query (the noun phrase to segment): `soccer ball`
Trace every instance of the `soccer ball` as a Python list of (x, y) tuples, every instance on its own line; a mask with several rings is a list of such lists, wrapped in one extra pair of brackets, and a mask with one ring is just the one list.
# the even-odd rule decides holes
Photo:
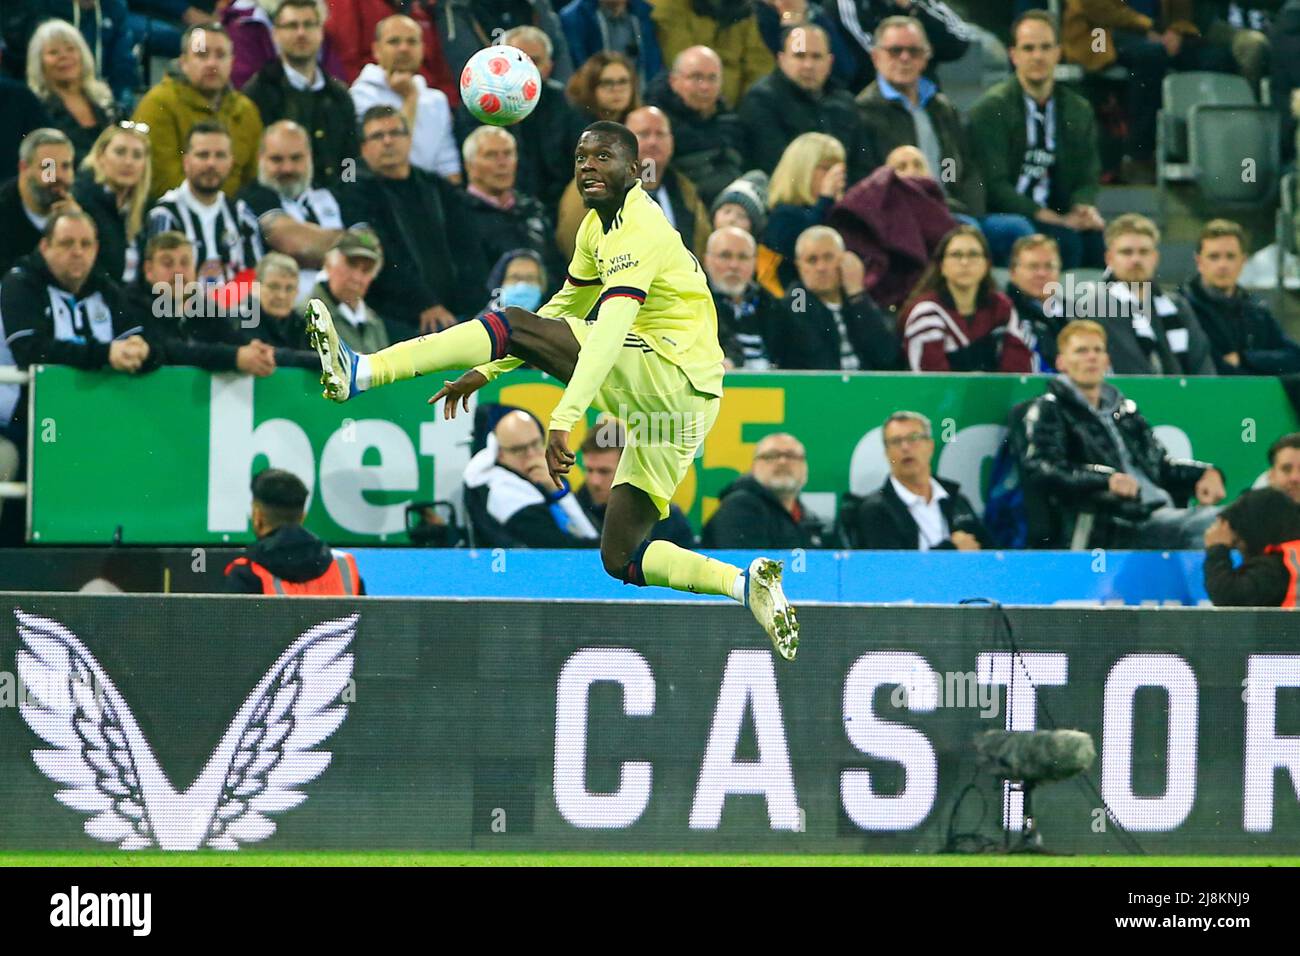
[(541, 92), (542, 81), (537, 68), (529, 56), (517, 48), (500, 45), (485, 48), (474, 54), (463, 69), (460, 79), (460, 96), (470, 112), (481, 122), (496, 126), (509, 126), (526, 118), (536, 106)]

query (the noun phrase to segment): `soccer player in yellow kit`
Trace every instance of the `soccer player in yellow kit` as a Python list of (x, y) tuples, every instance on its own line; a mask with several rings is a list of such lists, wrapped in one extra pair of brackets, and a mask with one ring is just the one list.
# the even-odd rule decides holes
[(703, 269), (638, 180), (638, 140), (624, 125), (603, 120), (586, 127), (575, 149), (575, 176), (588, 212), (579, 229), (576, 250), (563, 285), (537, 315), (513, 307), (367, 355), (358, 355), (339, 340), (326, 306), (314, 298), (307, 308), (308, 332), (322, 360), (324, 396), (341, 403), (368, 389), (431, 372), (475, 366), (455, 382), (446, 382), (429, 403), (445, 398), (444, 417), (454, 418), (458, 405), (469, 410), (469, 395), (496, 377), (526, 362), (568, 383), (549, 424), (547, 463), (557, 487), (575, 462), (568, 433), (592, 405), (624, 420), (627, 444), (617, 468), (603, 526), (600, 554), (607, 573), (629, 584), (729, 596), (749, 607), (783, 658), (793, 661), (799, 641), (797, 617), (781, 589), (781, 562), (758, 557), (745, 570), (662, 541), (645, 541), (656, 522), (667, 516), (669, 502), (716, 419), (722, 391), (723, 368), (715, 308)]

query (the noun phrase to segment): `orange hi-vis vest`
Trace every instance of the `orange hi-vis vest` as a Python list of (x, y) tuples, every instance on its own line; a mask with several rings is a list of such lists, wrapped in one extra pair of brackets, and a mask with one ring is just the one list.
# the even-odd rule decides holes
[(310, 595), (337, 595), (352, 596), (358, 593), (359, 575), (354, 557), (350, 553), (332, 549), (334, 561), (320, 577), (303, 582), (292, 582), (279, 578), (263, 566), (243, 556), (236, 558), (231, 565), (245, 565), (262, 581), (262, 594), (295, 596)]
[(1289, 580), (1287, 592), (1281, 606), (1291, 608), (1297, 607), (1297, 585), (1300, 580), (1300, 539), (1265, 546), (1264, 553), (1276, 553), (1281, 555), (1285, 566), (1289, 574)]

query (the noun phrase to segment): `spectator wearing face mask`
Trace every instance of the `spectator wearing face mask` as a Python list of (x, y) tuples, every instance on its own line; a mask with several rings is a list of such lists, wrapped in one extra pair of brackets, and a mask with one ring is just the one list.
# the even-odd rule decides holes
[(542, 303), (549, 281), (545, 267), (535, 250), (520, 247), (503, 254), (496, 262), (489, 276), (488, 285), (489, 299), (484, 311), (499, 310), (514, 306), (534, 313)]

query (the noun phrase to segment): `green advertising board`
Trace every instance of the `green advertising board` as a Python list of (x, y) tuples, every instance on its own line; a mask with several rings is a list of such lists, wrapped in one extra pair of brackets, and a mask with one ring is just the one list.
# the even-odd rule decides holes
[[(251, 541), (249, 484), (252, 474), (269, 464), (295, 472), (310, 490), (307, 526), (335, 544), (405, 543), (404, 508), (413, 500), (455, 500), (470, 453), (472, 414), (448, 422), (427, 401), (444, 376), (398, 384), (339, 406), (321, 400), (315, 375), (289, 368), (263, 379), (170, 367), (138, 379), (46, 365), (35, 369), (31, 413), (30, 540), (44, 544), (108, 543), (119, 529), (124, 543), (204, 544)], [(878, 487), (888, 473), (878, 428), (889, 412), (907, 408), (927, 414), (935, 425), (937, 473), (960, 482), (977, 507), (1011, 406), (1042, 393), (1043, 379), (1035, 376), (797, 373), (731, 373), (719, 417), (675, 499), (697, 526), (714, 512), (721, 489), (750, 467), (755, 443), (767, 434), (786, 430), (802, 440), (808, 450), (809, 480), (805, 495), (811, 509), (829, 515), (843, 490), (866, 493)], [(1240, 378), (1116, 378), (1115, 383), (1138, 404), (1172, 454), (1213, 461), (1227, 473), (1230, 495), (1252, 484), (1267, 469), (1266, 449), (1275, 436), (1297, 429), (1297, 418), (1277, 380)], [(503, 402), (529, 409), (545, 423), (563, 391), (560, 383), (538, 372), (522, 372), (503, 377), (479, 393), (478, 400)], [(594, 412), (570, 434), (576, 449), (595, 416)]]

